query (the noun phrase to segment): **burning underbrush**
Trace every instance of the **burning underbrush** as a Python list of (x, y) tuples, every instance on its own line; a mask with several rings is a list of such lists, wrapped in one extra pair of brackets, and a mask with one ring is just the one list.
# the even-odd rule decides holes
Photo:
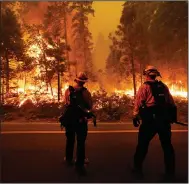
[[(58, 102), (52, 98), (48, 98), (48, 101), (46, 95), (45, 97), (41, 96), (34, 95), (36, 96), (25, 97), (21, 104), (20, 99), (16, 97), (9, 98), (3, 106), (3, 113), (4, 121), (8, 121), (15, 120), (24, 119), (28, 121), (45, 120), (55, 121), (58, 117), (63, 109), (63, 102)], [(105, 122), (106, 121), (110, 122), (111, 121), (125, 121), (132, 118), (133, 101), (133, 97), (128, 94), (121, 94), (117, 92), (109, 93), (104, 92), (106, 91), (97, 91), (92, 94), (94, 106), (94, 111), (97, 116), (97, 120)], [(188, 114), (188, 101), (186, 98), (176, 97), (174, 98), (178, 108), (178, 120), (180, 121), (187, 122)]]

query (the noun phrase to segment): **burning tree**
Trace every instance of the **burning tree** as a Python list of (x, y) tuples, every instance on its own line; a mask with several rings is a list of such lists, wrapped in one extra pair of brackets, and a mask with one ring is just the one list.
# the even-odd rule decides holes
[[(60, 112), (60, 102), (63, 103), (63, 96), (64, 92), (72, 78), (70, 68), (72, 62), (78, 69), (88, 71), (90, 81), (86, 85), (93, 94), (94, 108), (100, 120), (119, 120), (126, 116), (130, 117), (132, 107), (133, 97), (138, 87), (142, 82), (142, 70), (146, 64), (154, 64), (159, 68), (165, 80), (164, 81), (169, 87), (173, 96), (178, 96), (177, 103), (186, 109), (187, 93), (186, 86), (187, 46), (187, 2), (147, 2), (143, 3), (135, 2), (125, 2), (123, 8), (122, 14), (120, 18), (120, 23), (114, 33), (111, 33), (109, 37), (112, 43), (110, 47), (110, 52), (107, 58), (106, 69), (106, 73), (100, 69), (96, 74), (96, 81), (91, 80), (93, 75), (92, 54), (93, 49), (92, 34), (88, 29), (89, 22), (88, 15), (94, 15), (93, 2), (3, 2), (1, 36), (0, 54), (2, 59), (1, 68), (1, 81), (3, 84), (3, 94), (9, 91), (9, 98), (6, 94), (4, 103), (6, 107), (11, 105), (12, 111), (19, 112), (20, 116), (25, 116), (24, 110), (28, 108), (29, 118), (56, 117)], [(28, 12), (33, 16), (31, 9), (37, 9), (39, 4), (45, 5), (46, 9), (42, 13), (43, 15), (39, 18), (38, 23), (33, 24), (29, 21), (31, 18), (26, 19)], [(45, 115), (45, 111), (50, 113)], [(177, 5), (180, 9), (177, 11)], [(96, 47), (101, 43), (99, 42)]]
[[(44, 38), (46, 38), (48, 42), (52, 47), (47, 50), (47, 55), (55, 59), (51, 60), (53, 61), (55, 65), (54, 64), (57, 73), (58, 89), (58, 102), (60, 99), (61, 86), (60, 83), (60, 73), (64, 74), (63, 73), (66, 69), (65, 63), (66, 57), (67, 56), (68, 58), (68, 52), (70, 48), (69, 47), (66, 43), (67, 40), (66, 35), (67, 30), (62, 31), (65, 27), (65, 11), (67, 10), (64, 10), (64, 18), (63, 25), (62, 27), (62, 22), (60, 18), (57, 18), (61, 15), (54, 16), (54, 14), (52, 11), (52, 7), (53, 6), (49, 6), (46, 15), (45, 13), (44, 28), (46, 30), (44, 33)], [(60, 11), (62, 6), (59, 7), (55, 4), (53, 7), (56, 8), (58, 8), (58, 11)], [(65, 54), (66, 52), (67, 54), (67, 55)]]
[[(15, 77), (19, 85), (23, 85), (23, 88), (18, 86), (17, 92), (27, 94), (28, 94), (27, 90), (35, 90), (32, 92), (47, 93), (50, 91), (52, 96), (58, 96), (58, 102), (60, 99), (63, 87), (62, 85), (65, 81), (66, 77), (63, 75), (69, 73), (69, 52), (71, 48), (68, 44), (68, 27), (69, 29), (68, 20), (69, 14), (72, 13), (73, 20), (74, 40), (78, 44), (83, 43), (83, 49), (86, 61), (83, 64), (83, 68), (87, 63), (88, 69), (92, 67), (91, 52), (90, 48), (91, 44), (90, 40), (91, 38), (91, 34), (88, 30), (88, 13), (94, 12), (91, 7), (91, 3), (84, 3), (56, 2), (48, 3), (47, 9), (43, 19), (40, 24), (33, 24), (35, 25), (26, 24), (25, 20), (22, 16), (24, 13), (24, 7), (31, 3), (6, 3), (4, 5), (2, 21), (4, 26), (3, 33), (4, 37), (1, 44), (3, 57), (3, 64), (1, 67), (4, 73), (2, 73), (4, 77), (1, 82), (6, 83), (6, 92), (9, 92), (10, 78), (10, 74), (16, 73)], [(82, 30), (84, 31), (83, 37), (79, 39), (78, 37)], [(14, 66), (12, 71), (10, 65), (10, 58)], [(57, 83), (57, 92), (54, 87), (55, 80)], [(14, 12), (10, 11), (9, 7), (13, 8)], [(10, 25), (14, 27), (10, 30)], [(79, 20), (83, 20), (82, 24)], [(18, 20), (22, 25), (18, 24)], [(19, 62), (15, 62), (19, 58)], [(26, 13), (30, 11), (25, 11)], [(23, 81), (19, 81), (23, 79)]]
[(13, 68), (12, 70), (9, 63), (16, 62), (22, 57), (24, 50), (24, 44), (22, 39), (22, 35), (20, 27), (20, 25), (17, 20), (15, 15), (14, 14), (9, 8), (6, 7), (2, 9), (2, 17), (1, 34), (1, 38), (0, 53), (2, 60), (1, 66), (2, 70), (1, 73), (3, 86), (2, 84), (2, 89), (4, 92), (4, 83), (6, 87), (6, 92), (8, 95), (10, 87), (9, 86), (10, 80), (13, 76)]
[[(165, 82), (169, 84), (170, 82), (168, 79), (167, 74), (170, 74), (174, 68), (177, 70), (183, 68), (183, 66), (187, 69), (187, 58), (186, 60), (187, 53), (186, 49), (187, 45), (187, 2), (147, 2), (143, 3), (137, 2), (125, 2), (124, 5), (120, 22), (115, 32), (115, 36), (111, 36), (110, 39), (112, 40), (111, 51), (108, 58), (107, 63), (107, 67), (110, 68), (117, 67), (117, 73), (125, 74), (125, 78), (129, 78), (129, 76), (132, 76), (133, 82), (134, 94), (136, 94), (137, 86), (137, 81), (141, 81), (142, 71), (146, 64), (151, 64), (157, 66), (160, 70), (165, 79)], [(179, 6), (179, 11), (177, 12), (176, 10)], [(139, 80), (139, 75), (141, 79)]]
[(75, 46), (74, 51), (75, 49), (76, 55), (76, 59), (79, 63), (80, 67), (80, 69), (86, 71), (90, 76), (92, 73), (92, 55), (91, 53), (93, 44), (91, 40), (92, 40), (92, 35), (89, 31), (88, 26), (89, 22), (88, 21), (88, 16), (89, 14), (93, 14), (94, 16), (94, 11), (92, 8), (92, 2), (73, 2), (73, 4), (71, 7), (74, 14), (72, 20), (73, 24), (72, 25), (73, 31), (73, 35)]

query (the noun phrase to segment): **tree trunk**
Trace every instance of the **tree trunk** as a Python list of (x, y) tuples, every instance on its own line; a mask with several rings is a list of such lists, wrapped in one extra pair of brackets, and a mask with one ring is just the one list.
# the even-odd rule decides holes
[(75, 76), (77, 76), (78, 70), (78, 63), (76, 59), (75, 70)]
[(26, 81), (27, 83), (26, 78), (26, 72), (24, 75), (24, 92), (25, 94), (26, 86)]
[(48, 80), (46, 80), (46, 90), (48, 94)]
[[(85, 27), (84, 16), (84, 14), (82, 14), (82, 19), (81, 23), (83, 31), (83, 47), (84, 61), (82, 65), (83, 65), (82, 68), (82, 69), (87, 70), (86, 65), (87, 61), (86, 52), (86, 43), (84, 31)], [(81, 3), (81, 8), (83, 11), (83, 6)]]
[(0, 104), (2, 104), (2, 97), (3, 99), (2, 95), (3, 96), (2, 92), (3, 86), (3, 80), (2, 82), (3, 76), (3, 70), (1, 57), (0, 55)]
[(59, 65), (59, 59), (58, 62), (58, 68), (57, 72), (58, 82), (58, 103), (60, 100), (60, 78)]
[(49, 81), (49, 85), (51, 90), (51, 94), (53, 97), (53, 91), (51, 83), (51, 81)]
[[(66, 46), (68, 46), (67, 31), (67, 18), (66, 5), (65, 6), (63, 11), (64, 15), (63, 13), (64, 17), (64, 24), (65, 36), (65, 40)], [(66, 53), (67, 63), (68, 69), (69, 75), (71, 71), (70, 70), (69, 56), (69, 52), (66, 48)]]
[(135, 74), (134, 61), (133, 53), (132, 51), (131, 58), (132, 72), (133, 80), (134, 94), (134, 99), (136, 95), (136, 78)]
[[(2, 77), (2, 63), (1, 52), (0, 54), (0, 106), (2, 103), (2, 79), (1, 81)], [(3, 25), (1, 24), (2, 22), (2, 15), (1, 17), (2, 13), (1, 10), (2, 12), (2, 7), (1, 9), (2, 5), (2, 3), (0, 0), (0, 25)], [(0, 35), (2, 35), (2, 26), (0, 26)], [(0, 38), (0, 43), (2, 43), (1, 39), (3, 38), (1, 36)]]
[(48, 91), (48, 86), (49, 80), (48, 79), (47, 68), (45, 66), (45, 77), (46, 89), (47, 93)]
[(142, 86), (143, 80), (143, 75), (142, 64), (140, 62), (140, 74), (141, 84)]
[[(1, 76), (2, 69), (0, 67), (0, 105), (2, 102), (2, 87), (3, 89), (2, 80), (2, 74)], [(1, 63), (0, 62), (0, 64), (1, 64)]]
[(21, 77), (17, 78), (17, 93), (19, 96), (19, 78)]
[[(85, 35), (83, 32), (83, 49), (84, 59), (83, 68), (86, 72), (88, 69), (86, 65), (87, 61), (86, 54), (86, 44), (85, 39)], [(84, 22), (83, 23), (84, 25)]]
[[(46, 89), (47, 93), (48, 91), (48, 80), (47, 69), (47, 65), (46, 67), (47, 62), (45, 52), (43, 52), (43, 57), (45, 65), (45, 77)], [(45, 50), (44, 46), (43, 49), (44, 50)]]
[(5, 81), (5, 77), (3, 75), (3, 79), (2, 83), (3, 81), (2, 88), (2, 104), (4, 104), (4, 93), (5, 95), (4, 91)]
[(9, 93), (9, 80), (10, 76), (9, 67), (9, 63), (8, 54), (8, 50), (6, 50), (5, 53), (6, 67), (6, 93)]

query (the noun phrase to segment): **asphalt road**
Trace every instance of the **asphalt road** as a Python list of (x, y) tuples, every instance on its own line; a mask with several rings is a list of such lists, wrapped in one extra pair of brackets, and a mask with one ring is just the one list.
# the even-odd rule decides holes
[[(147, 157), (144, 163), (144, 172), (145, 176), (144, 180), (139, 181), (134, 178), (130, 172), (133, 156), (137, 141), (137, 133), (138, 129), (133, 127), (131, 123), (98, 123), (98, 127), (96, 128), (89, 124), (88, 138), (86, 144), (86, 152), (90, 162), (87, 166), (87, 176), (78, 176), (73, 167), (68, 167), (64, 164), (63, 159), (65, 152), (65, 135), (60, 129), (59, 124), (55, 124), (42, 122), (24, 123), (15, 122), (13, 123), (2, 123), (1, 130), (1, 182), (36, 182), (54, 183), (59, 182), (63, 183), (68, 182), (76, 183), (74, 182), (92, 182), (99, 183), (106, 182), (110, 183), (115, 182), (117, 183), (122, 182), (160, 182), (164, 171), (163, 154), (157, 135), (155, 136), (150, 145)], [(187, 127), (183, 127), (178, 125), (172, 125), (172, 142), (175, 149), (176, 157), (176, 168), (177, 182), (187, 182), (188, 178), (188, 134)]]

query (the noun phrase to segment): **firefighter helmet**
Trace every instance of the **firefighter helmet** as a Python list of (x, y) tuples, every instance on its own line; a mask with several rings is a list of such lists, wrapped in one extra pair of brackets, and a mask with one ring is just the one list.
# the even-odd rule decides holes
[(86, 74), (84, 72), (80, 72), (78, 76), (76, 77), (75, 81), (86, 82), (87, 82), (88, 78)]
[(145, 70), (143, 71), (143, 75), (151, 75), (149, 76), (154, 75), (152, 76), (156, 75), (154, 76), (160, 76), (161, 78), (161, 75), (159, 71), (158, 71), (156, 67), (152, 66), (147, 66)]

